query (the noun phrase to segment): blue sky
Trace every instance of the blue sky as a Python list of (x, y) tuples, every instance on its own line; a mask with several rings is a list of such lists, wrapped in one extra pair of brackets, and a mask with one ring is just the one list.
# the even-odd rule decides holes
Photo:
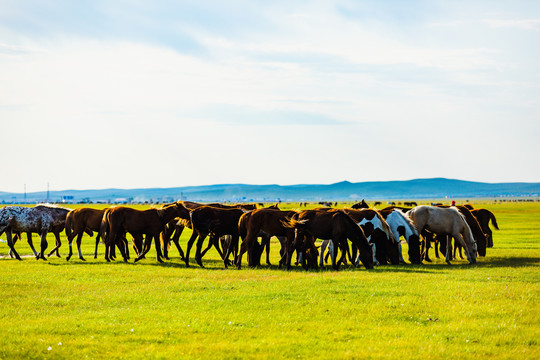
[(0, 191), (41, 191), (49, 181), (51, 189), (166, 187), (222, 183), (281, 184), (351, 182), (441, 177), (490, 182), (540, 181), (540, 167), (536, 166), (540, 151), (540, 1), (227, 1), (0, 1), (0, 114), (4, 170)]

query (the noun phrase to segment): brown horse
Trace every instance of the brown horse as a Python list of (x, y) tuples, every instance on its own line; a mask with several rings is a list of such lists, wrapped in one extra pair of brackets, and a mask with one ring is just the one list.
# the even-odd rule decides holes
[[(164, 245), (163, 253), (165, 258), (169, 260), (168, 253), (168, 247), (171, 241), (174, 243), (180, 255), (181, 260), (185, 261), (185, 255), (179, 243), (179, 239), (185, 227), (191, 228), (190, 217), (189, 219), (189, 211), (187, 215), (181, 218), (175, 219), (168, 223), (162, 234), (162, 237)], [(217, 203), (204, 204), (190, 201), (179, 201), (177, 202), (190, 211), (202, 206), (210, 206), (220, 208), (232, 208), (249, 210), (253, 210), (257, 208), (257, 204), (246, 204), (242, 203), (233, 205), (228, 205)]]
[(85, 261), (81, 251), (81, 243), (82, 237), (85, 232), (90, 236), (93, 236), (93, 231), (97, 232), (94, 258), (97, 258), (97, 251), (99, 242), (101, 238), (99, 232), (102, 218), (106, 209), (83, 208), (85, 207), (74, 210), (67, 215), (66, 220), (65, 229), (69, 247), (69, 253), (66, 259), (68, 262), (73, 255), (72, 248), (72, 242), (75, 237), (77, 237), (76, 241), (79, 259)]
[[(409, 210), (408, 214), (419, 232), (425, 229), (431, 232), (439, 234), (448, 234), (452, 236), (465, 247), (467, 258), (470, 264), (476, 263), (477, 246), (470, 228), (467, 223), (465, 217), (455, 208), (444, 208), (422, 205)], [(451, 255), (450, 246), (446, 248), (446, 261), (450, 265)]]
[(493, 241), (492, 232), (489, 226), (490, 219), (495, 229), (499, 230), (499, 228), (495, 217), (493, 213), (486, 209), (473, 209), (471, 211), (478, 221), (482, 229), (483, 233), (485, 233), (487, 238), (487, 247), (493, 247)]
[[(475, 240), (477, 244), (477, 249), (478, 255), (484, 257), (486, 256), (487, 240), (487, 236), (483, 231), (477, 219), (473, 214), (467, 207), (463, 206), (457, 206), (458, 210), (464, 215), (467, 222), (473, 234)], [(458, 250), (462, 259), (461, 251), (462, 247), (459, 242), (455, 242), (454, 253), (454, 257), (455, 259), (457, 249)], [(450, 244), (450, 239), (451, 238), (447, 237), (447, 244)]]
[[(158, 208), (143, 210), (139, 210), (121, 206), (111, 208), (103, 215), (108, 217), (108, 227), (109, 232), (104, 238), (107, 248), (111, 249), (114, 245), (118, 245), (125, 262), (128, 258), (127, 253), (127, 249), (123, 244), (122, 234), (126, 233), (130, 233), (136, 238), (145, 235), (145, 243), (135, 261), (136, 262), (143, 258), (149, 250), (152, 239), (154, 240), (157, 254), (157, 261), (163, 262), (160, 243), (160, 234), (167, 223), (176, 217), (180, 217), (182, 209), (175, 202), (174, 204)], [(100, 232), (105, 228), (104, 223), (107, 219), (102, 219), (102, 223), (100, 227)], [(106, 260), (110, 261), (108, 252), (106, 250)]]
[(354, 221), (351, 217), (341, 210), (334, 211), (316, 210), (306, 210), (299, 213), (285, 225), (295, 229), (295, 239), (292, 246), (287, 246), (286, 253), (286, 260), (287, 268), (290, 269), (290, 265), (293, 248), (301, 252), (309, 249), (313, 251), (315, 238), (330, 240), (336, 245), (332, 259), (332, 265), (334, 269), (338, 269), (339, 265), (335, 260), (335, 251), (337, 251), (337, 247), (344, 249), (348, 248), (347, 239), (349, 239), (352, 243), (360, 252), (360, 260), (368, 270), (373, 268), (373, 251), (363, 231)]
[[(294, 239), (294, 229), (284, 226), (282, 222), (287, 222), (297, 211), (284, 211), (277, 209), (264, 208), (256, 210), (243, 214), (240, 218), (238, 224), (239, 234), (242, 238), (242, 242), (238, 256), (236, 258), (236, 265), (238, 269), (241, 267), (242, 257), (245, 252), (248, 251), (249, 257), (248, 261), (250, 266), (254, 266), (260, 263), (260, 252), (262, 252), (262, 246), (265, 246), (269, 241), (270, 237), (275, 236), (279, 238), (286, 238), (286, 242), (292, 243)], [(259, 251), (253, 251), (258, 248), (257, 236), (263, 236), (263, 243)], [(226, 256), (230, 253), (232, 245), (230, 242)], [(281, 255), (283, 256), (285, 248), (282, 241), (282, 246)], [(268, 257), (269, 251), (267, 248), (267, 263), (270, 262)]]

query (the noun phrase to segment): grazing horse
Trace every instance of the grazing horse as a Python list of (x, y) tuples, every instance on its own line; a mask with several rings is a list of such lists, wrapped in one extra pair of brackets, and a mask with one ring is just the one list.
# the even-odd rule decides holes
[(404, 262), (401, 245), (399, 241), (400, 236), (404, 236), (409, 248), (408, 252), (409, 256), (409, 261), (414, 264), (421, 264), (422, 262), (420, 254), (420, 237), (418, 232), (411, 219), (405, 214), (398, 209), (390, 207), (384, 209), (379, 212), (385, 219), (396, 239), (398, 239), (399, 247), (400, 262)]
[[(125, 262), (128, 259), (127, 248), (124, 244), (123, 237), (124, 233), (129, 233), (136, 239), (145, 236), (145, 242), (135, 262), (141, 260), (149, 250), (153, 238), (155, 242), (157, 261), (163, 262), (160, 243), (160, 234), (168, 222), (181, 215), (181, 209), (177, 203), (159, 208), (155, 208), (144, 210), (139, 210), (127, 207), (120, 206), (111, 208), (106, 211), (100, 227), (100, 231), (107, 247), (110, 251), (115, 245), (120, 249)], [(109, 253), (111, 252), (106, 250), (105, 258), (108, 262), (110, 260)], [(104, 236), (103, 231), (108, 228), (108, 234)]]
[(499, 230), (499, 228), (495, 217), (493, 213), (486, 209), (474, 209), (470, 211), (477, 219), (481, 227), (484, 234), (486, 234), (487, 240), (487, 247), (493, 247), (493, 243), (492, 232), (489, 226), (489, 222), (491, 219), (492, 224), (495, 228), (495, 229)]
[[(477, 244), (477, 254), (482, 257), (486, 255), (486, 249), (487, 241), (486, 236), (476, 218), (472, 213), (467, 206), (459, 205), (454, 207), (462, 214), (463, 214)], [(438, 258), (437, 242), (438, 242), (442, 252), (446, 252), (446, 245), (451, 246), (451, 239), (448, 234), (436, 234), (435, 238), (433, 234), (424, 233), (425, 241), (425, 246), (424, 257), (427, 261), (431, 261), (428, 255), (428, 251), (430, 247), (430, 242), (435, 240), (435, 249), (436, 257)], [(459, 251), (461, 258), (463, 258), (461, 251), (462, 248), (458, 241), (455, 243), (453, 259), (455, 257), (456, 251)], [(451, 206), (445, 205), (439, 205), (440, 208), (448, 208)]]
[[(240, 218), (247, 210), (236, 208), (221, 208), (210, 206), (201, 206), (189, 212), (191, 226), (193, 231), (191, 238), (188, 241), (185, 257), (186, 266), (189, 266), (189, 254), (195, 240), (198, 237), (196, 248), (195, 260), (199, 266), (204, 267), (202, 263), (202, 258), (207, 251), (214, 246), (223, 260), (227, 263), (227, 257), (231, 250), (238, 250), (233, 247), (238, 245), (238, 223)], [(219, 236), (232, 235), (226, 254), (223, 254), (219, 245)], [(209, 244), (205, 250), (201, 252), (203, 242), (208, 235), (210, 235)]]
[[(465, 217), (455, 208), (443, 208), (421, 205), (409, 211), (408, 214), (419, 232), (425, 229), (431, 232), (439, 234), (448, 234), (454, 237), (465, 249), (467, 258), (470, 264), (476, 263), (476, 258), (477, 246), (470, 228), (467, 224)], [(449, 245), (446, 250), (446, 261), (449, 265), (452, 255)]]
[(368, 240), (373, 248), (374, 262), (376, 265), (377, 263), (386, 264), (388, 258), (392, 264), (400, 264), (400, 244), (398, 240), (391, 231), (391, 229), (379, 212), (373, 209), (367, 209), (343, 209), (359, 226), (364, 226), (368, 224), (374, 229), (368, 237)]
[[(250, 266), (256, 266), (260, 261), (260, 255), (262, 248), (269, 240), (273, 236), (277, 236), (282, 244), (282, 248), (280, 252), (283, 258), (286, 243), (292, 244), (294, 240), (294, 231), (292, 228), (283, 226), (283, 222), (287, 222), (297, 211), (284, 211), (277, 209), (262, 208), (246, 213), (241, 216), (238, 223), (239, 233), (242, 239), (242, 242), (238, 256), (236, 258), (236, 265), (238, 269), (240, 268), (243, 254), (248, 251), (249, 257), (248, 261)], [(263, 237), (263, 243), (259, 252), (255, 251), (258, 244), (257, 239), (258, 235)], [(267, 247), (267, 263), (269, 263), (269, 251)], [(231, 250), (227, 249), (227, 255)], [(229, 242), (229, 247), (233, 245)], [(225, 266), (228, 266), (225, 260)]]
[(352, 209), (356, 209), (369, 208), (369, 206), (365, 201), (363, 198), (361, 201), (351, 206)]
[(66, 217), (65, 229), (69, 247), (69, 253), (66, 260), (69, 261), (73, 254), (72, 249), (72, 243), (74, 238), (77, 237), (76, 241), (79, 259), (85, 261), (81, 251), (81, 243), (82, 237), (85, 232), (90, 236), (93, 236), (93, 231), (97, 232), (95, 247), (94, 258), (97, 258), (97, 251), (99, 242), (101, 237), (99, 232), (102, 218), (106, 209), (83, 208), (85, 207), (72, 210)]
[(364, 233), (351, 217), (341, 210), (330, 211), (322, 210), (306, 210), (299, 213), (284, 225), (295, 229), (295, 239), (293, 244), (288, 244), (286, 251), (286, 258), (287, 270), (290, 266), (293, 248), (299, 251), (303, 251), (316, 249), (314, 245), (315, 239), (331, 240), (336, 245), (332, 257), (332, 265), (334, 269), (338, 269), (339, 265), (335, 260), (335, 252), (339, 246), (344, 252), (348, 248), (347, 239), (351, 241), (354, 247), (358, 249), (360, 253), (360, 260), (367, 269), (373, 269), (373, 251)]
[[(17, 206), (9, 206), (0, 209), (0, 233), (5, 231), (9, 247), (11, 251), (18, 260), (22, 260), (14, 248), (12, 233), (23, 232), (29, 233), (34, 232), (39, 234), (41, 239), (41, 245), (40, 252), (36, 255), (36, 259), (41, 259), (46, 260), (44, 255), (48, 244), (46, 240), (47, 233), (64, 227), (67, 214), (72, 210), (70, 209), (48, 204), (39, 204), (32, 208)], [(56, 246), (51, 252), (57, 251), (61, 244), (58, 240)]]

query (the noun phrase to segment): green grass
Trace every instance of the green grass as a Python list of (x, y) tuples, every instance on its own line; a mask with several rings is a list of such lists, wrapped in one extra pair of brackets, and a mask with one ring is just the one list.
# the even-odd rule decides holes
[[(203, 260), (206, 268), (186, 267), (180, 263), (176, 249), (171, 248), (172, 260), (161, 266), (152, 255), (138, 263), (105, 263), (101, 245), (99, 259), (92, 258), (94, 240), (85, 236), (82, 249), (88, 261), (83, 263), (76, 256), (66, 263), (67, 246), (64, 241), (61, 251), (63, 258), (51, 257), (47, 262), (26, 258), (22, 261), (0, 259), (1, 327), (0, 358), (177, 358), (188, 359), (211, 358), (452, 358), (539, 358), (539, 323), (540, 203), (484, 205), (494, 212), (501, 230), (494, 230), (495, 247), (473, 267), (458, 259), (449, 267), (442, 259), (420, 266), (405, 265), (379, 267), (371, 271), (346, 267), (336, 272), (325, 269), (307, 272), (296, 268), (289, 272), (272, 267), (225, 269), (213, 249)], [(24, 240), (16, 245), (21, 254), (32, 254)], [(278, 245), (272, 243), (272, 261), (277, 264)], [(0, 255), (7, 255), (7, 245), (0, 242)], [(182, 237), (183, 245), (191, 232), (187, 229)]]

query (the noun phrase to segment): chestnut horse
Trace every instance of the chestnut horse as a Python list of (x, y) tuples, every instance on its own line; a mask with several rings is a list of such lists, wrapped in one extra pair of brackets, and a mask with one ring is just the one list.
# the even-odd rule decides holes
[[(425, 229), (431, 232), (441, 234), (448, 234), (454, 237), (466, 250), (466, 255), (470, 264), (476, 263), (477, 246), (470, 228), (467, 223), (465, 217), (455, 208), (442, 208), (424, 205), (421, 205), (409, 211), (408, 214), (419, 232)], [(451, 255), (451, 251), (449, 245), (446, 250), (446, 262), (450, 265)]]
[(69, 247), (69, 253), (66, 259), (68, 262), (73, 255), (72, 248), (72, 243), (74, 238), (77, 237), (76, 241), (79, 259), (85, 261), (81, 251), (81, 243), (82, 237), (85, 232), (90, 236), (93, 236), (93, 231), (97, 232), (95, 247), (94, 258), (97, 258), (97, 251), (99, 242), (101, 238), (99, 232), (102, 218), (106, 209), (83, 208), (85, 207), (74, 210), (68, 214), (66, 218), (65, 229)]
[[(163, 253), (165, 258), (168, 259), (168, 247), (171, 241), (174, 243), (180, 255), (181, 260), (185, 261), (185, 256), (183, 251), (179, 244), (179, 239), (185, 227), (191, 228), (189, 213), (184, 217), (175, 219), (168, 223), (162, 234), (164, 245)], [(221, 208), (239, 208), (249, 210), (254, 210), (258, 206), (255, 204), (243, 204), (227, 205), (219, 203), (204, 204), (188, 201), (179, 201), (177, 202), (190, 211), (202, 206), (209, 206)], [(203, 255), (207, 252), (204, 250)]]

